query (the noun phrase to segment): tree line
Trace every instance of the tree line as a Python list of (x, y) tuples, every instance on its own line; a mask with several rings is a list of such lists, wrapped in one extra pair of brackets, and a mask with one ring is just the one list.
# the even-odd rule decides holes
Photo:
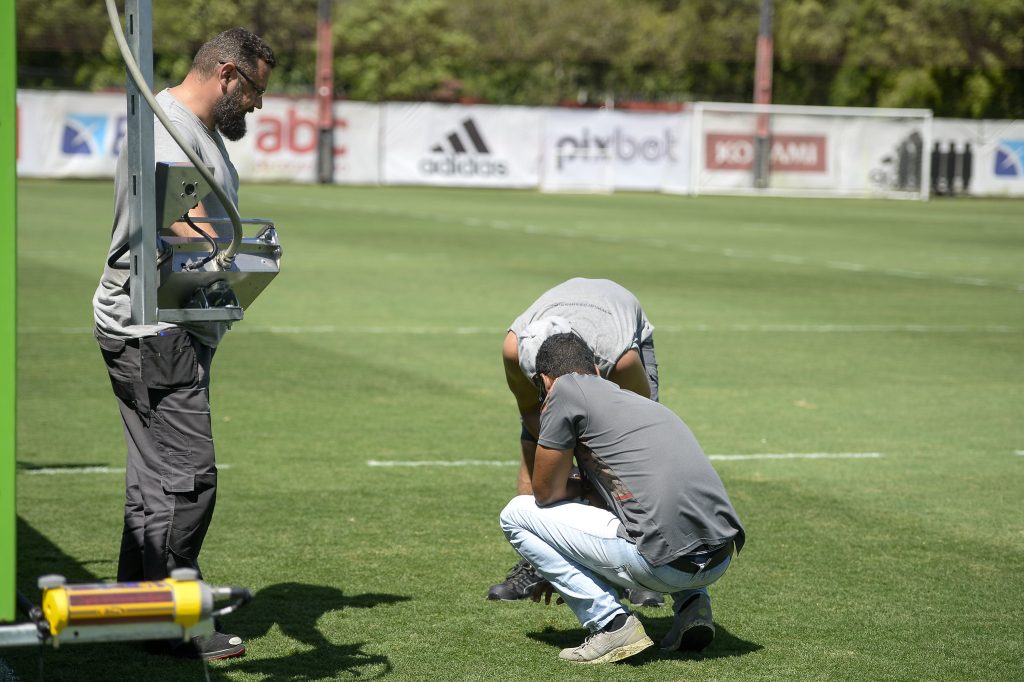
[[(762, 0), (354, 0), (332, 0), (336, 96), (365, 101), (462, 101), (501, 104), (593, 106), (642, 102), (670, 105), (700, 100), (750, 102), (752, 98), (755, 47)], [(1024, 111), (1024, 0), (775, 0), (773, 102), (789, 104), (931, 108), (939, 117), (1018, 118)], [(153, 0), (154, 68), (158, 86), (179, 82), (199, 45), (224, 28), (241, 25), (261, 34), (280, 59), (269, 89), (272, 94), (312, 95), (315, 71), (317, 0)], [(17, 0), (18, 87), (100, 89), (123, 86), (125, 77), (102, 0)]]

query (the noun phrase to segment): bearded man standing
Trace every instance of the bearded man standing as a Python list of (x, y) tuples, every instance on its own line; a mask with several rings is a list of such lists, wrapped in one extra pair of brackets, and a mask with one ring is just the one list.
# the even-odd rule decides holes
[[(209, 398), (210, 369), (215, 350), (231, 324), (226, 322), (132, 325), (128, 270), (110, 265), (128, 239), (131, 184), (125, 154), (120, 155), (116, 172), (113, 229), (108, 261), (93, 299), (96, 335), (117, 400), (127, 444), (126, 489), (124, 521), (117, 577), (118, 581), (160, 580), (181, 567), (199, 570), (198, 556), (214, 512), (217, 484)], [(246, 133), (246, 115), (261, 107), (272, 67), (277, 64), (273, 51), (259, 37), (241, 27), (218, 34), (199, 49), (188, 74), (180, 84), (159, 93), (155, 98), (177, 130), (212, 173), (231, 202), (237, 207), (239, 180), (221, 136), (237, 141)], [(171, 653), (210, 660), (245, 654), (242, 638), (217, 631), (212, 637), (175, 648)], [(156, 162), (181, 162), (189, 159), (160, 124), (154, 125), (154, 149)], [(195, 223), (203, 218), (228, 216), (224, 207), (213, 193), (189, 213)], [(183, 221), (169, 228), (176, 237), (202, 237)], [(217, 235), (212, 225), (204, 228), (212, 237)]]

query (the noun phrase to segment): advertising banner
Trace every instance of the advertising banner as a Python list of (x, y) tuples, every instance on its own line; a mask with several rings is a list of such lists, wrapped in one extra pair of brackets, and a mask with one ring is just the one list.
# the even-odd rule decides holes
[(933, 123), (933, 145), (927, 154), (933, 193), (942, 195), (957, 194), (969, 194), (983, 196), (1024, 196), (1024, 121), (935, 119)]
[[(846, 115), (837, 109), (835, 113), (802, 114), (785, 112), (770, 114), (770, 136), (768, 189), (795, 193), (849, 195), (869, 195), (920, 192), (927, 119), (921, 116), (870, 116)], [(752, 189), (757, 115), (751, 112), (703, 110), (698, 117), (699, 135), (693, 159), (699, 191)]]
[[(225, 143), (242, 180), (315, 182), (319, 133), (316, 101), (311, 98), (298, 99), (269, 97), (264, 99), (263, 108), (249, 115), (249, 132), (239, 141)], [(379, 179), (379, 161), (380, 107), (374, 104), (355, 102), (335, 102), (334, 107), (334, 182), (340, 184), (376, 184)]]
[(539, 184), (541, 111), (522, 107), (444, 105), (428, 103), (384, 104), (382, 127), (382, 183), (399, 184), (495, 187), (535, 187)]
[[(18, 138), (17, 147), (17, 173), (23, 177), (112, 177), (118, 155), (126, 135), (126, 102), (124, 94), (17, 91)], [(315, 182), (318, 133), (315, 100), (266, 97), (262, 107), (248, 116), (248, 132), (241, 140), (225, 143), (242, 180)], [(379, 179), (379, 159), (380, 107), (370, 103), (336, 102), (334, 108), (335, 118), (334, 135), (335, 183), (375, 184)], [(154, 126), (162, 125), (154, 119)]]
[(688, 155), (689, 127), (680, 125), (684, 117), (679, 114), (597, 110), (546, 109), (544, 113), (543, 176), (541, 187), (547, 191), (602, 191), (625, 190), (658, 191), (668, 184), (676, 188), (684, 188), (688, 183)]
[(20, 177), (112, 177), (118, 153), (125, 137), (127, 121), (125, 96), (121, 94), (89, 94), (70, 92), (36, 92), (19, 90), (16, 95), (18, 131), (16, 156), (17, 172)]

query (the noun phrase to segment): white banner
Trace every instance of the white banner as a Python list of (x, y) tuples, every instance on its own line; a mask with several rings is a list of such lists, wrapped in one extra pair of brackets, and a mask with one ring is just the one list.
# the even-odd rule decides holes
[(17, 175), (24, 177), (112, 177), (118, 154), (126, 134), (126, 97), (122, 94), (102, 94), (67, 92), (36, 92), (18, 90), (16, 96), (18, 132), (17, 137)]
[(680, 114), (596, 110), (549, 109), (544, 111), (543, 177), (541, 188), (547, 191), (597, 191), (630, 190), (657, 191), (668, 185), (680, 192), (688, 187), (688, 148), (689, 126), (684, 133)]
[[(126, 134), (126, 100), (124, 94), (17, 91), (18, 138), (17, 171), (21, 177), (112, 177), (118, 155)], [(267, 97), (263, 106), (248, 117), (248, 132), (241, 140), (225, 143), (242, 180), (315, 182), (318, 132), (315, 100)], [(335, 119), (334, 142), (335, 163), (334, 176), (337, 183), (375, 184), (379, 179), (379, 153), (380, 107), (373, 104), (353, 102), (337, 102), (334, 107)]]
[[(311, 98), (294, 99), (269, 97), (264, 99), (264, 106), (248, 117), (249, 131), (241, 140), (225, 143), (241, 178), (269, 181), (316, 182), (317, 152), (319, 133), (317, 118), (317, 102)], [(380, 130), (380, 107), (374, 104), (355, 102), (336, 102), (334, 106), (334, 182), (340, 184), (376, 184), (379, 179), (378, 139)]]
[[(701, 103), (690, 113), (678, 114), (426, 104), (376, 104), (344, 101), (335, 103), (335, 182), (342, 184), (422, 184), (455, 186), (518, 187), (576, 191), (648, 190), (675, 192), (751, 191), (755, 114), (739, 105)], [(1024, 121), (933, 119), (899, 110), (865, 110), (818, 107), (774, 107), (771, 116), (771, 169), (768, 192), (838, 195), (906, 195), (917, 191), (923, 179), (933, 193), (987, 196), (1024, 196)], [(117, 93), (17, 91), (17, 174), (22, 177), (111, 177), (126, 133), (125, 95)], [(249, 133), (240, 141), (227, 143), (242, 180), (315, 182), (318, 131), (315, 99), (267, 97), (262, 108), (248, 117)]]
[(400, 184), (495, 187), (535, 187), (539, 184), (541, 114), (540, 110), (521, 107), (470, 106), (417, 103), (415, 104), (384, 104), (382, 146), (382, 181), (386, 184)]
[(929, 164), (932, 168), (933, 192), (940, 194), (963, 193), (985, 196), (1024, 196), (1024, 121), (935, 119), (933, 123), (933, 146), (928, 155)]
[[(814, 107), (817, 113), (771, 113), (770, 118), (770, 168), (767, 190), (796, 193), (870, 196), (899, 192), (916, 193), (921, 189), (922, 157), (927, 132), (925, 118), (845, 115)], [(757, 114), (745, 111), (704, 109), (702, 104), (696, 115), (698, 138), (693, 148), (693, 165), (698, 191), (749, 190), (753, 187), (753, 168)]]

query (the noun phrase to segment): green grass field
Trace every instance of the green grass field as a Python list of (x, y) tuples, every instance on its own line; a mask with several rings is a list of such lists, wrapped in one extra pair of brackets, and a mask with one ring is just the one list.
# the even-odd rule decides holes
[[(968, 200), (918, 202), (685, 197), (650, 195), (573, 196), (527, 192), (243, 185), (242, 214), (275, 218), (285, 250), (281, 274), (228, 336), (216, 356), (212, 393), (220, 477), (218, 509), (202, 555), (207, 580), (255, 589), (254, 603), (227, 619), (228, 629), (247, 638), (247, 657), (210, 664), (210, 678), (229, 681), (392, 680), (1021, 680), (1024, 665), (1024, 202)], [(579, 643), (586, 634), (566, 607), (487, 602), (483, 596), (517, 559), (497, 527), (497, 514), (513, 493), (519, 429), (513, 400), (504, 383), (499, 350), (506, 325), (544, 290), (572, 276), (611, 277), (637, 294), (655, 325), (662, 401), (686, 419), (709, 454), (879, 453), (848, 459), (727, 459), (714, 462), (748, 531), (748, 548), (712, 591), (719, 637), (700, 655), (665, 654), (653, 648), (619, 665), (574, 667), (557, 661), (558, 648)], [(114, 579), (124, 483), (120, 472), (40, 474), (40, 468), (123, 467), (124, 443), (116, 407), (91, 330), (91, 297), (106, 253), (112, 203), (110, 182), (21, 182), (18, 200), (18, 571), (21, 591), (37, 600), (36, 576), (58, 571), (74, 582)], [(128, 644), (48, 649), (42, 655), (46, 680), (200, 680), (201, 664), (148, 656)], [(24, 680), (38, 679), (38, 651), (12, 648), (1, 653)], [(639, 615), (656, 642), (670, 626), (670, 609), (645, 609)], [(373, 467), (367, 461), (485, 461), (464, 466)]]

